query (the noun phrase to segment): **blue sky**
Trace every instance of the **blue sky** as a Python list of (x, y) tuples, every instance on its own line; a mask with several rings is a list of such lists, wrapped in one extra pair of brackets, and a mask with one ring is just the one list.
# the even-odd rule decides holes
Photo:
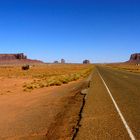
[(82, 62), (83, 59), (89, 59), (93, 62), (111, 62), (126, 61), (131, 53), (140, 52), (140, 2), (135, 0), (4, 0), (0, 2), (0, 53), (14, 53), (23, 52), (28, 55), (29, 58), (38, 59), (48, 62), (52, 62), (59, 59), (63, 58), (69, 62)]

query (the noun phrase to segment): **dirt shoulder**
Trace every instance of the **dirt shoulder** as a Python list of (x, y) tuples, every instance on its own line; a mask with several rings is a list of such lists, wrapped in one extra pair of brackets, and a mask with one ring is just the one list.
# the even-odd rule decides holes
[(87, 84), (87, 82), (83, 81), (79, 81), (75, 82), (72, 82), (68, 84), (60, 86), (61, 87), (54, 87), (39, 89), (34, 91), (34, 92), (22, 94), (12, 94), (4, 95), (0, 96), (0, 108), (1, 112), (0, 119), (0, 135), (1, 133), (0, 139), (38, 139), (36, 140), (43, 139), (50, 139), (48, 140), (54, 139), (52, 140), (59, 139), (71, 139), (75, 129), (78, 120), (80, 109), (82, 105), (83, 97), (84, 96), (80, 94), (81, 89), (86, 88)]

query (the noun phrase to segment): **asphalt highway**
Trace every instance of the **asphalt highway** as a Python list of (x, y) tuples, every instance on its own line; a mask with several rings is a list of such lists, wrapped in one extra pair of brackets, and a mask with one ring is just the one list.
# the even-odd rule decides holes
[(96, 69), (94, 70), (90, 88), (86, 98), (86, 101), (84, 109), (82, 113), (82, 118), (80, 123), (81, 127), (80, 126), (79, 131), (76, 138), (78, 140), (140, 140), (140, 74), (137, 74), (111, 68), (110, 68), (103, 66), (96, 66)]

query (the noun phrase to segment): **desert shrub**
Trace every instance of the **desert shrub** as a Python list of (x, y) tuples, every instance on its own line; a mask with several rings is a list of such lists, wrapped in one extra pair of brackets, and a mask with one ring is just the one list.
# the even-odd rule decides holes
[(70, 82), (70, 80), (69, 75), (63, 75), (59, 77), (59, 80), (64, 84), (66, 84)]
[[(33, 81), (29, 83), (26, 83), (23, 85), (24, 91), (29, 90), (27, 89), (31, 90), (39, 88), (42, 88), (50, 86), (59, 86), (63, 84), (66, 84), (72, 81), (75, 81), (79, 79), (87, 77), (91, 72), (91, 71), (93, 68), (93, 66), (89, 65), (84, 66), (82, 65), (73, 65), (75, 66), (71, 65), (61, 65), (61, 68), (59, 67), (54, 70), (55, 69), (53, 69), (49, 71), (44, 72), (46, 73), (42, 73), (38, 72), (36, 75), (32, 75)], [(79, 66), (80, 66), (81, 67), (77, 67)], [(53, 67), (48, 67), (51, 68)], [(27, 72), (29, 72), (28, 70)], [(42, 69), (41, 70), (42, 72)]]
[(22, 65), (22, 70), (29, 70), (30, 68), (30, 66), (28, 65), (24, 65), (23, 67)]

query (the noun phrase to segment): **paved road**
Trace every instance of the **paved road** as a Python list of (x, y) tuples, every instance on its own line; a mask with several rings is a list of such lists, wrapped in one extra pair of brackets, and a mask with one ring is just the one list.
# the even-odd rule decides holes
[[(110, 68), (99, 66), (97, 66), (93, 74), (93, 78), (91, 84), (88, 95), (87, 96), (85, 107), (83, 111), (83, 117), (81, 121), (81, 126), (77, 135), (76, 139), (79, 140), (136, 140), (140, 140), (140, 75), (127, 72)], [(109, 94), (109, 92), (110, 92), (119, 110), (119, 112), (116, 108)], [(107, 87), (105, 87), (105, 84), (106, 84)], [(104, 81), (105, 83), (103, 83), (103, 79)], [(119, 116), (122, 115), (121, 117)]]

